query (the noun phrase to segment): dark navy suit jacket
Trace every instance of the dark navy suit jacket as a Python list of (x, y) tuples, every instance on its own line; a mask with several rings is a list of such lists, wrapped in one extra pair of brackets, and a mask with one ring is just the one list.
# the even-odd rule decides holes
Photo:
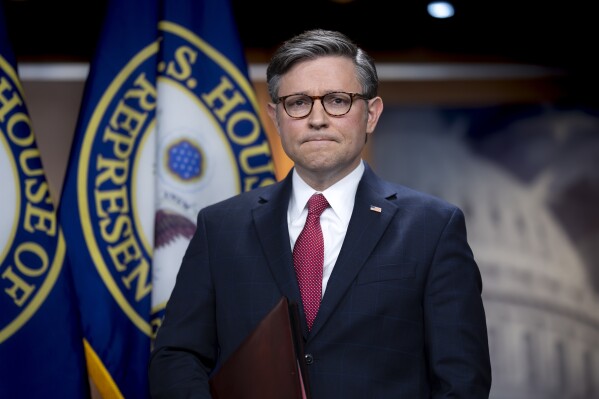
[[(344, 242), (312, 329), (309, 333), (302, 314), (306, 353), (310, 355), (309, 376), (313, 399), (487, 398), (492, 384), (485, 315), (481, 295), (482, 287), (481, 276), (468, 243), (463, 213), (456, 207), (437, 198), (379, 179), (367, 165), (356, 194), (354, 209)], [(207, 207), (198, 213), (196, 232), (184, 257), (163, 323), (159, 330), (150, 366), (150, 388), (155, 398), (209, 398), (208, 381), (211, 370), (230, 355), (283, 295), (302, 304), (294, 271), (287, 222), (287, 209), (292, 189), (291, 174), (281, 182), (242, 194)]]

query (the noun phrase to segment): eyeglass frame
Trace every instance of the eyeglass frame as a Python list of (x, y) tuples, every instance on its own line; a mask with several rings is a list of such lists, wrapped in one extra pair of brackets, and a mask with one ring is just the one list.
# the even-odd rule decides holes
[[(278, 97), (274, 103), (275, 104), (283, 103), (283, 108), (288, 116), (293, 119), (303, 119), (308, 117), (311, 113), (313, 109), (316, 100), (320, 100), (324, 111), (328, 115), (332, 117), (339, 117), (343, 116), (347, 114), (351, 111), (355, 97), (368, 101), (372, 99), (360, 93), (350, 92), (334, 91), (336, 92), (330, 92), (320, 96), (312, 96), (305, 94), (297, 93), (284, 96)], [(350, 105), (348, 109), (345, 113), (341, 114), (331, 114), (326, 108), (322, 100), (325, 97), (332, 94), (346, 94), (350, 96)], [(288, 110), (286, 109), (285, 102), (286, 99), (295, 96), (303, 96), (311, 99), (311, 104), (310, 109), (306, 115), (300, 117), (296, 117), (289, 114)]]

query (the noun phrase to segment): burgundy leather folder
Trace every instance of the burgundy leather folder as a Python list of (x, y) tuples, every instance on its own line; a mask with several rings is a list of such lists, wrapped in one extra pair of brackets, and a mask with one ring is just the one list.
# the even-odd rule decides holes
[(303, 340), (300, 329), (298, 308), (296, 303), (290, 303), (286, 297), (282, 297), (275, 307), (271, 310), (239, 347), (222, 365), (212, 376), (210, 380), (211, 395), (215, 399), (310, 399), (309, 389), (303, 351)]

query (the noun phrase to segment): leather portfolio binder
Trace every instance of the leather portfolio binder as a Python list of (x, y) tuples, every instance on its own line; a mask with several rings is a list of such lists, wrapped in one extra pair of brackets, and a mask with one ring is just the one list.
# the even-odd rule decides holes
[(271, 310), (239, 347), (210, 378), (211, 396), (216, 399), (310, 399), (307, 372), (304, 360), (303, 343), (299, 321), (299, 313), (296, 303), (290, 303), (286, 297), (282, 297), (275, 307)]

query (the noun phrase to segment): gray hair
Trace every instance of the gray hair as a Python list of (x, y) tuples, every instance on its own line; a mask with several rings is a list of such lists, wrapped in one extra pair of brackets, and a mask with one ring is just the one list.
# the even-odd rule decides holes
[(341, 56), (352, 60), (355, 66), (357, 78), (362, 87), (363, 93), (369, 99), (377, 96), (378, 90), (378, 77), (374, 61), (369, 55), (344, 34), (334, 31), (318, 29), (306, 31), (287, 40), (274, 52), (266, 71), (268, 92), (273, 102), (278, 101), (278, 92), (282, 76), (290, 70), (294, 65), (303, 61), (311, 60), (326, 56)]

